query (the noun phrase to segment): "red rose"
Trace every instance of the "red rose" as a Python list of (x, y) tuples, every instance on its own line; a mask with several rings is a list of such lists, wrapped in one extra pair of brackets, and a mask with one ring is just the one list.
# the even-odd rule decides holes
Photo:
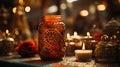
[(101, 39), (101, 37), (103, 34), (99, 32), (98, 32), (94, 34), (93, 37), (96, 41), (100, 41)]
[(27, 40), (25, 41), (24, 41), (21, 43), (16, 47), (16, 51), (23, 57), (31, 57), (38, 53), (38, 49), (36, 41), (32, 40)]

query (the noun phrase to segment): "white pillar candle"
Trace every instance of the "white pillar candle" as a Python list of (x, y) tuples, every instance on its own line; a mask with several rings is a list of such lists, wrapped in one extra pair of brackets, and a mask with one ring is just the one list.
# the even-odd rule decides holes
[(82, 37), (85, 39), (91, 39), (92, 37), (89, 32), (87, 32), (87, 36)]

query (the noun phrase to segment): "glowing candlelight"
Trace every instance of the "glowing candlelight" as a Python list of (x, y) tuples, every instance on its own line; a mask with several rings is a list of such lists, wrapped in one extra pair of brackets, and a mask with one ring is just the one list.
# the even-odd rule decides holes
[(70, 37), (70, 33), (67, 33), (67, 40), (72, 40), (71, 35)]
[(22, 5), (23, 4), (23, 0), (19, 0), (19, 4)]
[(75, 55), (77, 60), (80, 61), (90, 61), (92, 56), (92, 50), (85, 50), (85, 43), (83, 43), (82, 50), (75, 50)]
[(92, 38), (92, 35), (91, 37), (90, 32), (87, 32), (87, 36), (88, 38)]
[(74, 31), (74, 36), (78, 36), (76, 31), (75, 33)]
[(74, 39), (80, 39), (80, 36), (76, 33), (78, 32), (74, 32), (73, 36), (71, 37)]
[(85, 50), (85, 43), (83, 43), (82, 50)]
[(70, 38), (70, 33), (67, 33), (67, 38)]
[(89, 32), (87, 32), (87, 36), (84, 36), (85, 40), (86, 39), (92, 38), (92, 37)]
[(9, 31), (10, 30), (6, 29), (6, 34), (9, 35), (10, 35)]
[(87, 36), (90, 36), (90, 34), (91, 33), (87, 32)]
[(9, 34), (9, 30), (7, 28), (6, 33), (7, 34)]

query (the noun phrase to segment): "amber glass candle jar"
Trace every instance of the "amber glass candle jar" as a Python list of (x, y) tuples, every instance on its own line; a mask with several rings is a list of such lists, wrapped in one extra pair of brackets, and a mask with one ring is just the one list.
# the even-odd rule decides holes
[(42, 21), (39, 25), (39, 35), (38, 33), (39, 39), (38, 38), (39, 42), (38, 40), (39, 44), (39, 54), (41, 59), (44, 60), (61, 60), (64, 55), (64, 53), (63, 49), (65, 44), (64, 39), (65, 24), (63, 23), (62, 18), (60, 15), (47, 15), (42, 17)]

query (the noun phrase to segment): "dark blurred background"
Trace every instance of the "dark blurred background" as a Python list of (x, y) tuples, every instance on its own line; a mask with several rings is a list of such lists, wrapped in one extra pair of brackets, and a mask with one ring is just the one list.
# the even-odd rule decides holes
[(6, 29), (9, 29), (9, 31), (17, 36), (18, 35), (22, 35), (25, 37), (22, 39), (30, 38), (28, 37), (36, 38), (38, 33), (38, 26), (41, 21), (41, 17), (44, 15), (57, 14), (59, 14), (63, 16), (63, 20), (66, 25), (66, 32), (72, 33), (77, 30), (78, 34), (83, 34), (90, 30), (95, 24), (101, 31), (103, 29), (104, 25), (105, 24), (112, 18), (114, 18), (119, 21), (120, 21), (120, 0), (0, 0), (0, 31), (5, 33)]

